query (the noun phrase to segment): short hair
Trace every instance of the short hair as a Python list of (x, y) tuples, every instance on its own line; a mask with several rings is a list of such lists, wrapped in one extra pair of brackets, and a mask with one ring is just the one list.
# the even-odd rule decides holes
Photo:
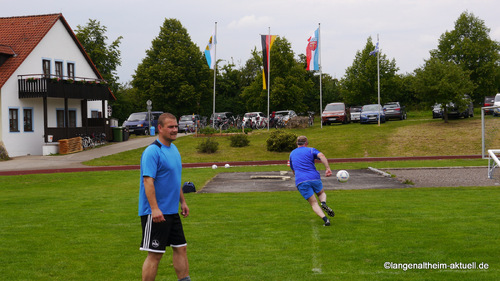
[(299, 136), (297, 139), (297, 145), (301, 146), (302, 145), (306, 145), (304, 144), (308, 143), (307, 137), (305, 136)]
[(169, 113), (164, 113), (162, 114), (161, 114), (158, 120), (158, 124), (163, 127), (164, 125), (165, 118), (166, 119), (170, 119), (177, 120), (175, 116), (173, 114)]

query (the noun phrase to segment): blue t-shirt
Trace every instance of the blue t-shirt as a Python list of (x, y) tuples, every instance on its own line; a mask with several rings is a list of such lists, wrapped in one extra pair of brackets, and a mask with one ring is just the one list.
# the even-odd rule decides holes
[(290, 152), (290, 168), (294, 171), (295, 175), (295, 182), (296, 186), (303, 182), (307, 181), (316, 180), (321, 180), (321, 177), (315, 166), (315, 159), (319, 159), (317, 155), (320, 153), (317, 149), (308, 147), (299, 147)]
[(161, 146), (153, 144), (147, 147), (143, 153), (141, 158), (140, 173), (141, 174), (140, 181), (139, 208), (139, 216), (151, 214), (151, 208), (145, 193), (144, 180), (145, 175), (154, 179), (156, 198), (159, 208), (164, 215), (174, 214), (178, 213), (180, 196), (181, 182), (182, 165), (180, 153), (173, 143), (168, 147), (157, 141)]

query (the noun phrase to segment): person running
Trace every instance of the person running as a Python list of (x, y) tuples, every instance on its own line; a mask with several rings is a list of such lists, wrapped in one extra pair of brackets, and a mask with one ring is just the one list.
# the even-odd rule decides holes
[[(330, 177), (332, 174), (328, 161), (324, 154), (318, 151), (317, 149), (308, 147), (308, 141), (306, 136), (299, 136), (297, 139), (297, 148), (290, 153), (289, 161), (290, 167), (295, 176), (295, 185), (300, 193), (309, 203), (316, 214), (324, 220), (324, 226), (330, 226), (330, 221), (322, 210), (323, 209), (330, 217), (334, 217), (334, 212), (326, 203), (327, 196), (324, 190), (320, 175), (315, 166), (315, 159), (319, 159), (326, 169), (325, 174), (326, 177)], [(321, 203), (321, 208), (320, 206), (314, 194), (316, 194)]]
[(187, 245), (179, 213), (179, 202), (181, 207), (181, 214), (186, 218), (189, 214), (189, 209), (186, 203), (181, 187), (181, 173), (182, 167), (180, 153), (172, 142), (176, 140), (178, 131), (178, 124), (175, 116), (169, 113), (165, 113), (159, 116), (158, 125), (159, 136), (157, 140), (145, 149), (141, 157), (140, 174), (141, 174), (139, 200), (139, 214), (142, 226), (142, 239), (140, 250), (149, 252), (142, 266), (142, 280), (154, 280), (157, 274), (159, 263), (167, 247), (171, 246), (173, 253), (173, 266), (179, 280), (187, 281), (191, 280), (189, 276), (189, 267), (186, 249)]

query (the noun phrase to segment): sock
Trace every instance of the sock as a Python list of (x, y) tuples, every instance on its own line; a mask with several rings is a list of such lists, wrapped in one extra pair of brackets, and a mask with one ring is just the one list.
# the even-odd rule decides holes
[(322, 205), (326, 205), (326, 201), (322, 201), (321, 203)]
[(178, 279), (178, 281), (191, 281), (190, 276), (188, 276), (181, 279)]
[(325, 223), (329, 220), (328, 219), (327, 216), (325, 216), (322, 218)]

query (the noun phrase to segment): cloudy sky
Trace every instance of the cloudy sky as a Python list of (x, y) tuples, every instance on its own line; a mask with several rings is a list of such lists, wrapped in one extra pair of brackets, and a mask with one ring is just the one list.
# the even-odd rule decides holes
[(0, 17), (4, 17), (56, 13), (62, 13), (72, 28), (76, 29), (77, 25), (86, 25), (91, 18), (97, 20), (107, 27), (107, 35), (110, 41), (123, 36), (121, 47), (122, 57), (122, 66), (117, 69), (121, 82), (130, 81), (138, 65), (145, 56), (145, 51), (151, 47), (151, 41), (158, 36), (160, 28), (166, 18), (177, 18), (187, 30), (193, 42), (202, 50), (206, 45), (217, 24), (218, 43), (217, 48), (217, 59), (234, 62), (238, 66), (244, 65), (254, 47), (260, 50), (260, 34), (268, 34), (270, 28), (271, 34), (285, 37), (290, 42), (295, 55), (305, 53), (306, 41), (310, 34), (321, 24), (321, 50), (323, 72), (341, 79), (347, 67), (351, 65), (356, 53), (364, 48), (367, 38), (371, 36), (374, 42), (379, 34), (381, 50), (390, 59), (394, 58), (401, 73), (411, 72), (422, 65), (429, 56), (429, 51), (436, 48), (440, 35), (454, 28), (454, 23), (462, 12), (467, 11), (482, 19), (491, 30), (490, 35), (493, 40), (500, 41), (500, 19), (498, 15), (500, 1), (496, 0), (250, 0), (214, 0), (210, 1), (192, 0), (87, 0), (79, 1), (57, 0), (20, 0), (3, 2)]

